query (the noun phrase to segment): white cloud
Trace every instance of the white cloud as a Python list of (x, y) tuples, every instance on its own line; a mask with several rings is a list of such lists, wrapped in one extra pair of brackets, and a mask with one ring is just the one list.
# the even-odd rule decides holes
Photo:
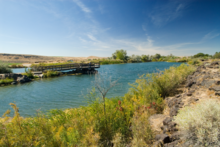
[(210, 32), (204, 36), (202, 40), (204, 41), (205, 40), (209, 40), (219, 36), (220, 34), (218, 33), (214, 33), (213, 31), (211, 32)]
[(87, 34), (88, 38), (89, 38), (93, 41), (97, 41), (97, 40), (93, 35)]
[(73, 2), (75, 2), (81, 9), (83, 11), (86, 13), (91, 13), (92, 11), (87, 7), (79, 0), (73, 0)]
[(166, 24), (169, 22), (173, 21), (173, 20), (178, 18), (182, 16), (187, 4), (185, 3), (180, 3), (177, 1), (170, 1), (166, 4), (161, 6), (155, 7), (153, 11), (150, 13), (149, 17), (150, 17), (153, 24), (160, 27), (161, 26), (165, 25)]

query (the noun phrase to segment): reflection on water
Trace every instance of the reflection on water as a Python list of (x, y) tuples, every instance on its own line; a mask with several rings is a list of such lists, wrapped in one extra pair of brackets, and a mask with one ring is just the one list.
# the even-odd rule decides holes
[[(93, 86), (91, 82), (95, 80), (94, 75), (82, 75), (74, 76), (67, 76), (57, 77), (55, 78), (41, 79), (28, 83), (23, 84), (0, 87), (0, 116), (8, 109), (10, 109), (9, 103), (15, 102), (19, 108), (20, 114), (23, 116), (28, 116), (36, 114), (36, 110), (46, 111), (52, 109), (63, 109), (73, 107), (78, 107), (82, 105), (86, 105), (86, 101), (84, 97)], [(118, 82), (119, 84), (114, 87), (108, 92), (107, 97), (109, 98), (117, 96), (122, 96), (127, 92), (130, 87), (128, 83), (134, 83), (135, 81), (140, 75), (148, 73), (156, 72), (157, 69), (162, 70), (171, 66), (176, 65), (180, 65), (180, 63), (154, 62), (150, 62), (146, 63), (134, 63), (128, 64), (106, 65), (101, 65), (101, 68), (99, 69), (99, 73), (107, 72), (110, 77), (111, 75), (113, 80), (120, 78)], [(14, 72), (19, 73), (24, 72), (24, 69), (13, 69)]]

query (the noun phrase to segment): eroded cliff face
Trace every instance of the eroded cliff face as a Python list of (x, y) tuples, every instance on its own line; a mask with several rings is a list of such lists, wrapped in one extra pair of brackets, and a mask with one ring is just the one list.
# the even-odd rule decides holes
[(220, 97), (220, 61), (216, 61), (211, 63), (206, 62), (201, 66), (199, 66), (195, 72), (191, 75), (189, 75), (185, 83), (183, 89), (182, 87), (183, 92), (172, 97), (167, 97), (165, 100), (167, 106), (165, 110), (164, 109), (164, 114), (158, 114), (151, 116), (149, 120), (152, 125), (153, 130), (156, 132), (155, 142), (154, 146), (176, 147), (177, 146), (190, 146), (189, 144), (185, 143), (181, 140), (182, 134), (183, 133), (178, 130), (178, 124), (172, 120), (174, 120), (174, 118), (173, 117), (177, 115), (179, 110), (187, 106), (195, 105), (198, 102), (212, 98), (213, 99), (219, 99)]

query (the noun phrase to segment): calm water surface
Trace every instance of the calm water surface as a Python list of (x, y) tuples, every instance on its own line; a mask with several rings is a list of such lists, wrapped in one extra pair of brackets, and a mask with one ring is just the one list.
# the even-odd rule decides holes
[[(78, 107), (86, 104), (85, 96), (88, 92), (93, 86), (92, 81), (96, 80), (95, 79), (94, 75), (80, 75), (76, 76), (65, 76), (53, 78), (44, 79), (40, 79), (32, 82), (23, 84), (0, 87), (0, 116), (2, 116), (5, 111), (10, 108), (9, 103), (16, 102), (20, 112), (21, 116), (32, 116), (36, 114), (36, 110), (45, 111), (52, 109), (63, 109), (73, 107)], [(111, 75), (113, 80), (120, 78), (118, 82), (119, 84), (113, 88), (109, 91), (107, 97), (123, 96), (127, 92), (130, 87), (128, 83), (134, 83), (135, 81), (140, 75), (148, 73), (157, 72), (157, 69), (162, 70), (174, 65), (178, 66), (181, 63), (156, 62), (149, 62), (147, 63), (134, 63), (128, 64), (106, 65), (101, 65), (101, 69), (98, 69), (100, 74), (107, 72), (110, 77)], [(13, 69), (14, 73), (19, 73), (24, 72), (24, 69)]]

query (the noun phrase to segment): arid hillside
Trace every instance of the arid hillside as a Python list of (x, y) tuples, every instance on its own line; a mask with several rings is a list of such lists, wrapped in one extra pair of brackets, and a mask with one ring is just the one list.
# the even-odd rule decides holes
[(90, 59), (101, 59), (105, 57), (90, 56), (88, 57), (64, 57), (48, 56), (34, 55), (18, 54), (14, 54), (0, 53), (0, 61), (6, 62), (21, 63), (30, 63), (47, 62), (64, 62), (70, 60), (76, 61), (80, 61)]

